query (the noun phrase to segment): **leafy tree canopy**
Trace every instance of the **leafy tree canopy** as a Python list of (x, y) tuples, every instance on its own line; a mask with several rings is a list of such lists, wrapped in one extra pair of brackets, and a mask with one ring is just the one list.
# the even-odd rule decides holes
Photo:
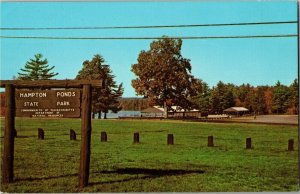
[(182, 39), (175, 39), (164, 37), (164, 39), (153, 41), (150, 45), (150, 49), (147, 51), (142, 50), (139, 55), (137, 64), (133, 64), (131, 71), (138, 77), (132, 81), (132, 85), (138, 95), (142, 95), (149, 98), (154, 104), (160, 105), (165, 107), (165, 115), (166, 113), (166, 107), (169, 107), (173, 105), (181, 106), (183, 108), (190, 108), (191, 105), (188, 100), (191, 93), (192, 81), (196, 79), (191, 75), (191, 67), (190, 60), (183, 57), (181, 54)]

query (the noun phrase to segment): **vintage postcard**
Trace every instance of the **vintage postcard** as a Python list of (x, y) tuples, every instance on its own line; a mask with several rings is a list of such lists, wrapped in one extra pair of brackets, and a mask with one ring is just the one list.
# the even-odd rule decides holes
[(299, 1), (285, 1), (122, 1), (65, 1), (41, 2), (1, 1), (0, 39), (1, 43), (0, 82), (1, 116), (0, 120), (1, 160), (1, 192), (10, 193), (147, 192), (299, 192), (299, 130), (298, 126), (299, 98), (298, 72), (299, 68)]

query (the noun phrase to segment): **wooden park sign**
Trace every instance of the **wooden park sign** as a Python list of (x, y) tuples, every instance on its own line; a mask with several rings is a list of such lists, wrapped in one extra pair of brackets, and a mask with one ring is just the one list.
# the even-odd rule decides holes
[(41, 118), (50, 117), (50, 118), (57, 117), (61, 117), (76, 118), (80, 117), (80, 90), (76, 90), (71, 90), (24, 90), (17, 90), (15, 95), (16, 103), (16, 117), (37, 117)]
[[(13, 182), (14, 144), (15, 116), (36, 117), (40, 118), (59, 117), (81, 117), (81, 148), (80, 155), (79, 178), (79, 187), (82, 188), (88, 185), (90, 162), (91, 126), (91, 95), (92, 87), (102, 87), (102, 82), (99, 80), (95, 81), (85, 80), (41, 80), (37, 81), (17, 80), (0, 80), (0, 86), (5, 88), (6, 105), (5, 116), (4, 146), (2, 172), (2, 184)], [(60, 88), (55, 90), (48, 90), (52, 88)], [(17, 89), (28, 89), (26, 90), (16, 90)]]

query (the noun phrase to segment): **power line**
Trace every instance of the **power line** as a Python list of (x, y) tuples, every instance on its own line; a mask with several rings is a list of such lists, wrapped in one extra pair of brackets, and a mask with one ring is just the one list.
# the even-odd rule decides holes
[(59, 40), (145, 40), (162, 39), (166, 39), (170, 38), (175, 39), (236, 39), (240, 38), (244, 39), (253, 38), (283, 38), (296, 37), (299, 35), (295, 34), (284, 34), (282, 35), (257, 35), (237, 36), (185, 36), (165, 37), (55, 37), (35, 36), (0, 36), (0, 38), (7, 39), (38, 39)]
[(277, 21), (275, 22), (260, 22), (240, 23), (233, 23), (205, 24), (201, 24), (181, 25), (162, 25), (142, 26), (117, 26), (91, 27), (30, 27), (26, 28), (20, 27), (16, 27), (0, 28), (0, 30), (96, 30), (117, 29), (137, 29), (158, 28), (178, 28), (199, 27), (207, 27), (228, 26), (233, 26), (254, 25), (268, 25), (289, 24), (297, 24), (297, 21)]

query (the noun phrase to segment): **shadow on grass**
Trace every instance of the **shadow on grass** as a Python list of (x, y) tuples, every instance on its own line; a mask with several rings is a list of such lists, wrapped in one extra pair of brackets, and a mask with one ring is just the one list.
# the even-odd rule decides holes
[[(124, 182), (135, 180), (142, 180), (161, 177), (167, 176), (180, 175), (190, 174), (194, 173), (201, 174), (205, 172), (201, 170), (190, 170), (168, 169), (156, 169), (136, 168), (120, 168), (122, 169), (118, 169), (111, 171), (103, 171), (93, 172), (90, 174), (96, 174), (100, 176), (102, 175), (100, 174), (114, 174), (118, 175), (118, 174), (139, 175), (143, 175), (145, 176), (133, 177), (122, 179), (109, 181), (93, 182), (89, 183), (89, 187), (90, 186), (101, 184), (108, 184)], [(55, 176), (43, 177), (36, 177), (20, 178), (16, 178), (15, 180), (16, 182), (21, 181), (34, 181), (47, 180), (60, 178), (73, 177), (78, 176), (78, 173), (74, 173), (72, 174), (68, 174)]]
[(101, 171), (94, 173), (97, 174), (116, 174), (139, 175), (144, 175), (146, 176), (133, 177), (122, 179), (109, 181), (95, 182), (91, 182), (89, 185), (91, 186), (101, 184), (108, 184), (124, 182), (135, 180), (142, 180), (156, 178), (167, 176), (182, 175), (190, 174), (194, 173), (201, 174), (205, 172), (202, 170), (190, 170), (170, 169), (156, 169), (136, 168), (120, 168), (122, 169), (118, 169), (111, 171)]
[(21, 178), (17, 178), (13, 181), (34, 181), (47, 180), (61, 178), (71, 177), (74, 176), (78, 176), (78, 173), (73, 173), (75, 174), (68, 174), (55, 176), (43, 177), (35, 177)]
[(137, 168), (122, 168), (111, 171), (104, 171), (96, 172), (96, 174), (127, 174), (131, 175), (140, 174), (145, 174), (155, 176), (162, 176), (179, 175), (195, 173), (204, 173), (204, 171), (200, 170), (189, 170), (171, 169), (155, 169)]

